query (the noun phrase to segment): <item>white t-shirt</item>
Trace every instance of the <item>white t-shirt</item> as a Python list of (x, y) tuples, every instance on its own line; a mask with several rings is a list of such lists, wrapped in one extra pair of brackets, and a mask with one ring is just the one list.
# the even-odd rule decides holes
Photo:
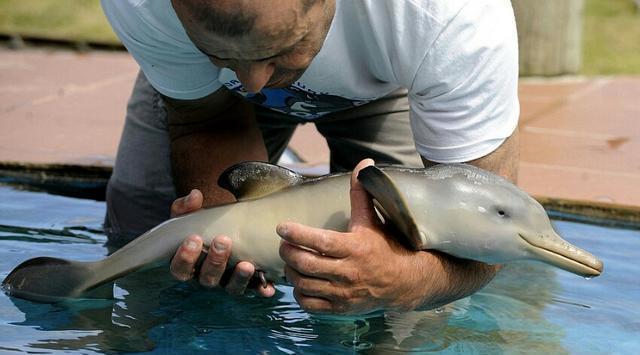
[(252, 101), (280, 112), (311, 120), (326, 114), (358, 106), (386, 95), (399, 88), (407, 88), (409, 93), (411, 123), (417, 150), (426, 159), (443, 163), (467, 161), (481, 157), (495, 150), (514, 130), (518, 123), (519, 107), (517, 95), (518, 65), (517, 38), (513, 11), (509, 0), (336, 0), (336, 13), (322, 48), (302, 77), (287, 89), (263, 89), (259, 94), (247, 94), (232, 71), (215, 67), (189, 40), (171, 5), (170, 0), (102, 0), (103, 9), (118, 36), (139, 64), (150, 82), (161, 94), (178, 99), (194, 99), (206, 96), (224, 86)]

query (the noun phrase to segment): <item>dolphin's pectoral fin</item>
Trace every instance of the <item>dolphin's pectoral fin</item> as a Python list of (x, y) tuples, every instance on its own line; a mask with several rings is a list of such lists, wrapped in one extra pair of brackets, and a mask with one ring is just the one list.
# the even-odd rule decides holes
[(370, 166), (361, 170), (358, 175), (358, 179), (369, 193), (373, 196), (375, 205), (388, 222), (401, 232), (401, 236), (405, 239), (400, 241), (403, 245), (408, 246), (414, 250), (422, 250), (426, 248), (426, 241), (422, 238), (413, 216), (402, 194), (398, 189), (393, 181), (388, 175), (378, 168), (374, 166)]
[(225, 170), (218, 179), (218, 185), (223, 188), (229, 191), (240, 201), (260, 198), (291, 186), (297, 185), (305, 180), (303, 176), (286, 168), (263, 162), (245, 162), (231, 166)]

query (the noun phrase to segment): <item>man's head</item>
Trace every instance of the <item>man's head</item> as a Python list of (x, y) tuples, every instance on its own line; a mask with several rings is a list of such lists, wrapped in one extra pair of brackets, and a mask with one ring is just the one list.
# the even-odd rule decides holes
[(286, 87), (299, 78), (320, 50), (329, 29), (335, 10), (335, 0), (172, 0), (173, 6), (188, 35), (196, 46), (218, 67), (226, 67), (234, 71), (245, 88), (251, 92), (256, 92), (265, 87)]

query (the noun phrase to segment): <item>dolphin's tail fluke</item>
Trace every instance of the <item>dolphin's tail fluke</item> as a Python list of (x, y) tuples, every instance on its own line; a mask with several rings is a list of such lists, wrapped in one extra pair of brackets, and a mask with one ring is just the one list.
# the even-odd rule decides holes
[(18, 266), (2, 281), (2, 289), (9, 295), (34, 301), (49, 303), (60, 301), (64, 299), (81, 296), (90, 297), (110, 298), (109, 290), (99, 287), (108, 283), (114, 278), (104, 278), (94, 281), (95, 271), (100, 268), (101, 262), (79, 262), (49, 257), (38, 257), (25, 261)]

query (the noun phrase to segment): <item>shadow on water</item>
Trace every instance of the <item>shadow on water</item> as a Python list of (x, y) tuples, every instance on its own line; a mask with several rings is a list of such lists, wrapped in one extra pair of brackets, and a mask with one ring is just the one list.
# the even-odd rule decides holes
[(57, 243), (61, 244), (84, 243), (98, 244), (102, 242), (95, 239), (93, 235), (101, 233), (103, 231), (80, 226), (65, 227), (61, 229), (40, 228), (0, 225), (0, 238), (7, 240), (28, 242), (35, 243)]
[(466, 353), (495, 353), (510, 352), (521, 353), (525, 352), (561, 354), (566, 352), (562, 345), (562, 329), (547, 321), (542, 314), (542, 310), (550, 300), (551, 296), (557, 291), (558, 285), (554, 280), (554, 272), (543, 265), (523, 263), (524, 264), (506, 266), (496, 278), (484, 289), (480, 292), (436, 310), (423, 312), (395, 313), (389, 312), (382, 317), (371, 321), (371, 331), (360, 338), (377, 345), (365, 353), (443, 352)]

